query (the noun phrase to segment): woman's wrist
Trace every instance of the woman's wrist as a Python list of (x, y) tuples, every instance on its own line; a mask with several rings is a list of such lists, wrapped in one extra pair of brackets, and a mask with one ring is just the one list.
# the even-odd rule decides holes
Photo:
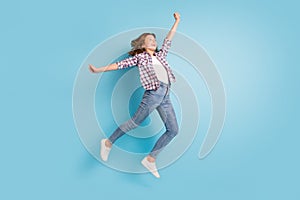
[(106, 66), (104, 67), (102, 67), (98, 68), (98, 72), (100, 73), (101, 72), (105, 72), (105, 69), (108, 67)]

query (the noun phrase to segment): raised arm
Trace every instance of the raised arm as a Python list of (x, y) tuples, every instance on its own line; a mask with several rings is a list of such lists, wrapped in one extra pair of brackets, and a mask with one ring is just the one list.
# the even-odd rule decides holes
[(180, 21), (180, 14), (177, 12), (173, 14), (173, 15), (175, 19), (175, 21), (166, 38), (166, 39), (171, 40), (172, 40), (175, 33), (177, 29), (177, 27)]

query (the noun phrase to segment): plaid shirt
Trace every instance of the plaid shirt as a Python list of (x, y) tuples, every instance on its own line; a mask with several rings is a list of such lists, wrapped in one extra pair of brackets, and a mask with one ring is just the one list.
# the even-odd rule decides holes
[[(144, 52), (123, 60), (115, 63), (118, 65), (118, 69), (124, 69), (129, 67), (136, 66), (139, 68), (140, 78), (140, 80), (144, 89), (149, 90), (156, 90), (160, 87), (160, 83), (156, 75), (153, 67), (151, 55), (146, 52)], [(175, 77), (166, 59), (166, 57), (168, 53), (168, 51), (171, 46), (171, 40), (166, 39), (165, 37), (161, 50), (158, 52), (154, 53), (154, 55), (162, 64), (165, 68), (167, 72), (169, 80), (169, 82), (176, 82)]]

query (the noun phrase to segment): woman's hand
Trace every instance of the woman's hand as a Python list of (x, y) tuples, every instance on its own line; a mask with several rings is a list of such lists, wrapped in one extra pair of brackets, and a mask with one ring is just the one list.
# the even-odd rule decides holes
[(90, 64), (89, 63), (89, 68), (92, 73), (98, 73), (99, 71), (97, 70), (99, 69), (94, 66), (95, 65)]
[(176, 21), (180, 21), (180, 14), (177, 12), (176, 11), (173, 15)]

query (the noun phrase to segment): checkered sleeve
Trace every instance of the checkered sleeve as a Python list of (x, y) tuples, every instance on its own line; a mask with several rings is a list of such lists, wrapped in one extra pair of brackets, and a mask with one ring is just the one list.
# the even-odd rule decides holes
[(118, 69), (124, 69), (129, 67), (136, 66), (137, 64), (137, 58), (138, 57), (134, 56), (117, 62), (115, 63), (118, 65)]
[(170, 40), (166, 38), (165, 37), (161, 50), (163, 58), (164, 57), (166, 57), (171, 46), (171, 40)]

